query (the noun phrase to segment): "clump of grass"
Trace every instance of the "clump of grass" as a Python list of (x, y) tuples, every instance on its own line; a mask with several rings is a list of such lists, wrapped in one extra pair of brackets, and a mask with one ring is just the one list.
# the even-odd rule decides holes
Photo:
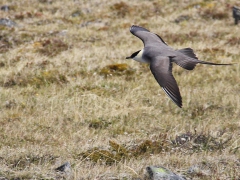
[(12, 29), (5, 27), (4, 26), (0, 32), (0, 53), (5, 53), (9, 51), (9, 50), (14, 48), (20, 45), (33, 41), (35, 37), (35, 34), (31, 32), (31, 33), (22, 32), (15, 29)]
[(92, 120), (89, 124), (90, 129), (91, 128), (98, 129), (107, 128), (108, 127), (110, 123), (101, 118), (101, 119)]
[(190, 115), (192, 116), (189, 116), (193, 119), (197, 118), (198, 117), (203, 115), (205, 111), (204, 107), (201, 105), (194, 105), (192, 109), (191, 110)]
[(201, 50), (203, 53), (216, 54), (217, 53), (221, 54), (225, 54), (227, 52), (225, 50), (217, 47), (212, 47), (214, 48), (205, 48)]
[(134, 158), (138, 158), (142, 156), (148, 156), (152, 154), (156, 154), (161, 152), (163, 149), (163, 142), (166, 140), (155, 140), (157, 141), (151, 140), (145, 140), (137, 144), (135, 144), (131, 146), (126, 147), (128, 146), (121, 145), (113, 141), (109, 141), (110, 149), (104, 149), (98, 148), (96, 147), (92, 149), (85, 152), (82, 152), (80, 155), (82, 158), (90, 160), (94, 162), (98, 162), (105, 163), (109, 165), (113, 163), (118, 163), (122, 160), (125, 159)]
[(31, 12), (20, 12), (19, 14), (15, 14), (14, 18), (18, 20), (22, 20), (26, 18), (29, 18), (40, 17), (43, 15), (39, 12), (33, 12), (35, 13)]
[(108, 150), (105, 150), (97, 148), (93, 148), (93, 149), (87, 151), (80, 154), (80, 157), (84, 158), (82, 159), (90, 160), (96, 163), (103, 163), (107, 165), (113, 165), (111, 164), (118, 162), (116, 161), (120, 161), (121, 160), (116, 158), (118, 157), (112, 153)]
[(126, 16), (130, 11), (130, 9), (129, 5), (128, 5), (124, 2), (121, 1), (121, 2), (113, 4), (111, 7), (111, 10), (115, 12), (117, 17), (121, 17), (122, 18)]
[(67, 83), (68, 81), (65, 75), (56, 70), (52, 70), (46, 71), (48, 70), (43, 70), (38, 73), (34, 74), (29, 74), (19, 73), (10, 75), (3, 83), (2, 81), (2, 86), (7, 87), (16, 86), (14, 85), (21, 86), (25, 86), (30, 85), (39, 88), (42, 86), (48, 85), (53, 83), (60, 84)]
[(157, 154), (161, 152), (163, 148), (162, 145), (162, 141), (154, 141), (150, 140), (146, 140), (144, 141), (138, 145), (137, 146), (137, 147), (130, 150), (132, 154), (136, 157), (138, 157), (144, 155)]
[[(192, 152), (207, 151), (216, 151), (224, 149), (224, 146), (228, 146), (228, 143), (229, 145), (231, 138), (232, 140), (231, 136), (223, 140), (217, 138), (212, 136), (209, 134), (204, 134), (200, 133), (200, 134), (188, 132), (187, 132), (175, 137), (175, 140), (172, 140), (173, 144), (174, 144), (177, 146), (174, 148), (179, 147), (188, 151), (189, 152), (194, 153)], [(223, 136), (224, 132), (220, 135), (220, 137)]]
[(201, 12), (201, 16), (206, 19), (220, 19), (218, 20), (227, 19), (228, 17), (228, 12), (226, 11), (219, 11), (215, 9), (206, 9)]
[(37, 42), (34, 43), (34, 47), (36, 48), (36, 52), (37, 52), (46, 56), (48, 56), (52, 57), (58, 55), (60, 53), (69, 49), (69, 45), (61, 40), (62, 39), (55, 38), (51, 38), (53, 39), (48, 39)]
[(15, 99), (11, 100), (9, 100), (5, 102), (5, 106), (7, 109), (11, 109), (17, 106), (17, 104)]
[(4, 38), (0, 38), (0, 42), (1, 44), (0, 49), (0, 53), (5, 53), (6, 52), (12, 47), (10, 43), (7, 39)]
[(214, 3), (205, 1), (199, 1), (201, 2), (197, 2), (191, 3), (185, 7), (186, 9), (191, 8), (200, 8), (198, 7), (205, 8), (213, 8), (215, 6)]
[[(16, 42), (15, 36), (14, 38), (12, 35), (11, 36), (9, 30), (7, 29), (2, 31), (0, 33), (0, 42), (1, 44), (0, 49), (0, 53), (4, 53), (8, 51), (9, 51), (9, 49), (13, 47), (13, 46)], [(5, 29), (5, 27), (3, 28)]]
[[(37, 87), (41, 87), (39, 86), (55, 83), (60, 84), (65, 83), (69, 82), (68, 81), (65, 75), (64, 75), (60, 73), (56, 70), (51, 70), (53, 71), (42, 71), (38, 74), (31, 78), (29, 82), (28, 83), (31, 85), (33, 85)], [(27, 85), (27, 81), (26, 84)]]
[(42, 155), (38, 155), (30, 154), (26, 156), (22, 156), (15, 158), (14, 158), (8, 161), (8, 162), (11, 166), (14, 169), (23, 170), (30, 167), (30, 166), (34, 164), (35, 165), (43, 164), (48, 163), (54, 163), (58, 157), (50, 154)]
[(5, 63), (2, 61), (0, 61), (0, 68), (5, 66)]
[(228, 39), (226, 43), (226, 44), (235, 45), (240, 45), (240, 38), (238, 37), (232, 37)]
[(225, 8), (225, 10), (220, 10), (217, 8), (217, 4), (215, 2), (207, 1), (200, 1), (202, 2), (198, 2), (190, 4), (187, 7), (186, 5), (186, 9), (191, 8), (198, 8), (199, 10), (199, 14), (200, 14), (202, 18), (207, 19), (221, 19), (219, 20), (227, 19), (228, 17), (228, 13)]

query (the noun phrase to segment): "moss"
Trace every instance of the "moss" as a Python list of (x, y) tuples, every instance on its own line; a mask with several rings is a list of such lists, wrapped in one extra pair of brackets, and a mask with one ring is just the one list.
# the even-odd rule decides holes
[(99, 73), (101, 75), (107, 76), (118, 75), (116, 76), (125, 75), (130, 75), (134, 74), (134, 70), (131, 68), (126, 64), (111, 64), (113, 65), (108, 65), (102, 68)]
[(111, 146), (112, 151), (115, 151), (116, 152), (116, 156), (118, 156), (118, 158), (123, 157), (128, 157), (129, 156), (128, 152), (129, 153), (128, 151), (124, 146), (119, 144), (114, 141), (109, 141), (109, 145)]
[(98, 148), (94, 148), (91, 150), (89, 150), (80, 154), (81, 157), (85, 159), (90, 160), (96, 163), (99, 162), (99, 163), (103, 163), (103, 162), (107, 164), (108, 165), (110, 165), (116, 162), (118, 160), (114, 159), (114, 156), (110, 151), (106, 150), (102, 150)]

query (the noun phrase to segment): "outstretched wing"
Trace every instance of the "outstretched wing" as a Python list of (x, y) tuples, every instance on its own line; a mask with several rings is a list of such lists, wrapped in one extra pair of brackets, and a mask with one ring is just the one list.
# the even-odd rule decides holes
[(170, 57), (163, 57), (159, 56), (151, 60), (150, 67), (151, 71), (157, 81), (164, 91), (177, 106), (182, 107), (182, 98), (176, 81), (172, 74), (172, 64), (170, 60)]
[(161, 44), (167, 45), (163, 39), (158, 35), (153, 33), (146, 29), (142, 27), (134, 25), (132, 25), (130, 29), (130, 32), (134, 35), (142, 40), (144, 44), (145, 45), (149, 43), (153, 43), (157, 42)]

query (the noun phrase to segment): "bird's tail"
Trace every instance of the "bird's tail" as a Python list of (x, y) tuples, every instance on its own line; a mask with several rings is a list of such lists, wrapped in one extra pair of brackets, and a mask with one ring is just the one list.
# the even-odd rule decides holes
[(177, 57), (172, 57), (172, 61), (174, 62), (183, 68), (189, 70), (193, 70), (195, 68), (196, 64), (200, 63), (200, 64), (217, 65), (233, 65), (231, 64), (223, 64), (215, 63), (199, 60), (192, 49), (190, 48), (183, 48), (185, 49), (176, 50), (177, 52), (181, 52), (180, 53), (185, 55), (185, 57), (184, 57), (180, 55), (176, 56)]
[(234, 65), (232, 64), (225, 64), (219, 63), (215, 63), (204, 61), (199, 60), (198, 64), (199, 63), (202, 64), (215, 65)]

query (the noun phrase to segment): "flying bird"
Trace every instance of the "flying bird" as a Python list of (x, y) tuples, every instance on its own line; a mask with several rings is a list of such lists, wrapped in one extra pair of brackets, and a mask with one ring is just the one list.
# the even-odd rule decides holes
[(215, 65), (233, 65), (231, 64), (220, 64), (203, 61), (198, 59), (194, 52), (191, 48), (186, 48), (175, 50), (169, 46), (167, 44), (160, 36), (140, 26), (132, 25), (130, 28), (130, 32), (135, 36), (141, 39), (144, 45), (143, 49), (135, 52), (130, 56), (125, 59), (133, 59), (137, 61), (150, 64), (150, 69), (156, 80), (161, 87), (168, 96), (178, 107), (182, 108), (182, 98), (176, 81), (172, 73), (172, 62), (173, 62), (185, 69), (189, 70), (193, 70), (198, 63), (202, 64)]

